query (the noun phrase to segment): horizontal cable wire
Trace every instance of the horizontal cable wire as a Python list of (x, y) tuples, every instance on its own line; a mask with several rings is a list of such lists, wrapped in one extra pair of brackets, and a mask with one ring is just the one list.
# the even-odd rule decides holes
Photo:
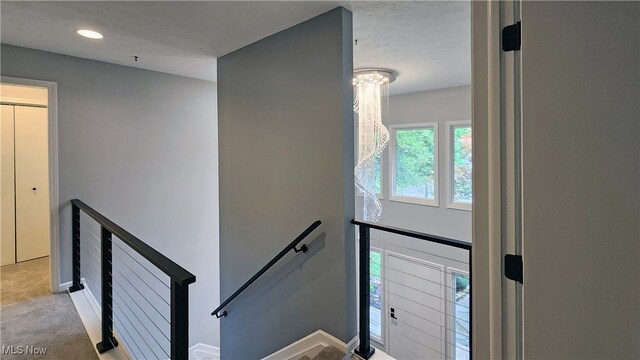
[[(84, 290), (82, 290), (83, 295), (88, 303), (90, 303), (90, 304), (94, 302), (94, 300), (90, 299), (88, 293)], [(93, 307), (91, 307), (92, 311), (91, 312), (94, 316), (98, 322), (98, 323), (102, 323), (102, 320), (100, 316), (93, 311)], [(124, 338), (125, 337), (120, 337), (121, 341), (122, 339), (128, 347), (131, 348), (128, 343)], [(115, 344), (111, 343), (114, 347), (115, 347)], [(111, 342), (111, 339), (108, 340)], [(115, 331), (115, 327), (114, 325), (114, 329)]]
[[(457, 307), (468, 309), (470, 307), (459, 304), (456, 302), (452, 300), (438, 296), (407, 285), (388, 278), (385, 278), (386, 281), (400, 285), (424, 294), (451, 304)], [(387, 291), (391, 293), (388, 289)], [(395, 294), (396, 295), (400, 296), (401, 295)]]
[[(405, 335), (399, 332), (392, 329), (390, 330), (395, 333), (397, 333), (396, 334), (405, 338), (411, 341), (415, 342), (428, 349), (435, 352), (440, 355), (441, 355), (446, 359), (456, 360), (452, 356), (448, 356), (440, 351), (433, 348), (427, 345), (422, 343), (418, 343), (416, 340), (412, 339)], [(409, 351), (415, 355), (418, 356), (418, 360), (422, 358), (414, 352), (405, 348), (405, 347), (401, 346), (396, 343), (394, 346), (398, 346), (408, 351)]]
[[(429, 336), (439, 341), (443, 341), (445, 344), (453, 346), (463, 350), (467, 350), (466, 349), (454, 343), (452, 343), (446, 340), (446, 337), (443, 339), (439, 337), (432, 334), (430, 334), (421, 329), (414, 326), (406, 322), (396, 319), (393, 320), (400, 323), (401, 323), (414, 329), (425, 335)], [(445, 328), (446, 331), (469, 337), (469, 334), (465, 335), (459, 333), (454, 330)], [(445, 327), (443, 326), (441, 325), (441, 327)]]
[[(390, 266), (387, 264), (381, 267), (385, 270), (389, 269), (400, 272), (404, 274), (410, 275), (417, 278), (439, 285), (452, 290), (455, 290), (455, 288), (451, 286), (446, 285), (446, 283), (441, 283), (425, 278), (422, 277), (415, 274), (409, 273), (403, 270), (398, 269)], [(452, 277), (454, 273), (446, 272), (447, 271), (437, 270), (441, 273), (443, 273), (447, 275), (452, 275)]]
[[(85, 281), (85, 284), (88, 289), (92, 294), (97, 295), (96, 302), (100, 297), (101, 293), (100, 286), (100, 282), (98, 282), (95, 278), (96, 275), (94, 275), (91, 273), (87, 272), (86, 276), (83, 278), (90, 281)], [(94, 281), (95, 283), (96, 290), (94, 294)]]
[[(101, 259), (98, 258), (95, 253), (91, 253), (93, 254), (86, 254), (85, 256), (85, 260), (89, 260), (88, 261), (101, 266), (102, 262)], [(97, 264), (95, 261), (94, 263), (92, 259), (91, 260), (92, 256), (97, 262)], [(82, 260), (81, 258), (81, 262), (82, 264)]]
[[(117, 270), (115, 271), (119, 273), (119, 274), (123, 276), (123, 277), (136, 292), (152, 307), (166, 322), (170, 324), (170, 322), (162, 313), (162, 312), (155, 307), (133, 284), (131, 284), (125, 276)], [(125, 290), (125, 287), (122, 287), (123, 291), (127, 293), (127, 294), (133, 301), (133, 297)]]
[(145, 285), (150, 289), (164, 302), (169, 306), (171, 306), (169, 302), (168, 301), (164, 299), (163, 295), (159, 294), (153, 287), (148, 284), (132, 269), (127, 265), (120, 259), (114, 255), (113, 259), (117, 260), (120, 262), (127, 268)]
[[(115, 316), (117, 308), (127, 320), (131, 326), (151, 351), (151, 353), (155, 356), (156, 354), (152, 347), (145, 339), (140, 332), (140, 331), (135, 325), (133, 321), (132, 321), (121, 306), (114, 302), (115, 308), (111, 307), (112, 312)], [(168, 357), (169, 356), (155, 338), (155, 336), (149, 332), (149, 331), (139, 320), (133, 311), (132, 313), (134, 316), (146, 331), (154, 340), (158, 346), (161, 351)]]
[[(410, 250), (411, 251), (419, 252), (427, 255), (446, 259), (452, 261), (468, 265), (468, 260), (461, 260), (455, 259), (441, 255), (438, 255), (431, 252), (424, 251), (409, 247), (390, 242), (382, 240), (376, 239), (371, 239), (371, 241), (374, 241), (384, 243), (389, 245), (398, 247)], [(460, 251), (468, 252), (468, 250), (458, 249)], [(442, 245), (445, 246), (447, 245)]]
[[(389, 306), (391, 307), (402, 310), (402, 311), (412, 315), (437, 326), (445, 326), (442, 324), (425, 318), (413, 312), (398, 306)], [(463, 336), (468, 336), (466, 335), (458, 332), (452, 329), (448, 330)]]
[[(423, 320), (431, 323), (437, 326), (444, 327), (444, 325), (435, 322), (424, 318), (418, 315), (408, 311), (402, 308), (396, 307), (394, 305), (394, 307)], [(467, 334), (461, 333), (453, 329), (446, 327), (448, 331), (454, 334), (457, 334), (461, 336), (469, 336), (469, 334)], [(394, 318), (393, 321), (397, 321), (407, 325), (415, 328), (415, 327), (403, 321), (400, 321), (396, 318)], [(423, 330), (417, 329), (421, 331)]]
[(121, 247), (115, 242), (114, 241), (114, 245), (120, 249), (121, 251), (127, 255), (153, 276), (162, 284), (168, 288), (171, 288), (165, 282), (165, 281), (161, 279), (155, 274), (142, 264), (130, 254)]
[[(448, 316), (454, 319), (459, 319), (454, 315), (448, 314), (444, 311), (437, 309), (434, 308), (424, 304), (422, 304), (414, 300), (406, 298), (407, 297), (394, 293), (389, 293), (399, 297), (416, 304), (433, 310), (442, 314), (446, 316)], [(466, 323), (470, 322), (463, 320), (459, 320)], [(394, 306), (392, 307), (394, 308), (398, 308), (400, 307)]]
[[(85, 274), (95, 275), (94, 279), (93, 280), (97, 279), (101, 279), (101, 273), (100, 269), (95, 266), (96, 265), (89, 262), (85, 265), (85, 267), (81, 273), (81, 275), (87, 273)], [(96, 283), (100, 284), (100, 281)]]
[[(148, 269), (141, 264), (129, 254), (119, 246), (118, 245), (114, 243), (114, 245), (127, 255), (134, 261), (155, 278), (163, 285), (168, 289), (172, 289), (165, 282), (161, 280), (153, 273)], [(113, 253), (113, 257), (116, 258), (126, 265), (124, 260), (119, 256), (118, 257), (114, 251)], [(137, 273), (135, 271), (128, 266), (127, 266), (133, 273)], [(141, 277), (136, 274), (141, 281), (142, 279)]]
[[(415, 357), (415, 359), (408, 359), (411, 360), (418, 360), (423, 359), (422, 357), (416, 354), (415, 353), (415, 352), (411, 350), (406, 348), (403, 346), (396, 343), (397, 344), (393, 344), (393, 346), (396, 346), (403, 349), (404, 350), (414, 355)], [(446, 359), (447, 359), (446, 355), (445, 358)], [(396, 333), (398, 332), (393, 331)], [(403, 334), (398, 334), (401, 335)]]
[[(99, 236), (93, 232), (89, 226), (86, 226), (86, 229), (89, 234), (93, 236), (93, 237), (97, 242), (99, 245), (101, 241), (101, 236)], [(89, 241), (91, 241), (91, 236), (84, 238), (87, 239)], [(77, 229), (81, 232), (80, 228), (75, 228)], [(82, 234), (82, 232), (79, 233)]]
[(96, 282), (94, 283), (99, 284), (102, 282), (98, 281), (100, 278), (100, 273), (95, 271), (90, 268), (86, 268), (82, 273), (86, 281), (88, 279), (92, 281), (90, 282)]
[(101, 274), (101, 269), (100, 265), (95, 264), (95, 262), (92, 262), (94, 261), (89, 258), (91, 257), (86, 257), (85, 259), (88, 267), (90, 265), (94, 267), (98, 273), (99, 274)]
[[(142, 351), (141, 350), (137, 343), (135, 342), (133, 337), (131, 336), (124, 323), (115, 313), (114, 315), (115, 319), (117, 319), (120, 323), (122, 329), (126, 333), (128, 337), (138, 350), (139, 354), (144, 356), (144, 352)], [(133, 353), (133, 347), (131, 347), (128, 341), (127, 342), (124, 336), (120, 336), (119, 338), (122, 339), (127, 346), (129, 350), (129, 351)], [(119, 330), (118, 329), (117, 324), (114, 320), (113, 318), (111, 319), (114, 325), (114, 332)], [(144, 359), (144, 357), (134, 356), (133, 355), (133, 359), (137, 359), (140, 358)]]
[[(161, 334), (165, 337), (166, 340), (170, 342), (170, 340), (163, 330), (162, 331), (159, 327), (140, 306), (137, 302), (135, 302), (127, 293), (127, 296), (136, 305), (147, 318), (156, 328), (159, 332)], [(133, 308), (132, 310), (127, 304), (127, 302), (120, 294), (119, 296), (118, 292), (114, 291), (114, 292), (121, 301), (133, 312)]]

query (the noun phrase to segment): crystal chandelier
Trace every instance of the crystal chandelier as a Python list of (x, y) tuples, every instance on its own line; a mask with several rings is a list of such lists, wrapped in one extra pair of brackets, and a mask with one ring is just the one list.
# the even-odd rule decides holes
[(358, 159), (355, 169), (355, 186), (362, 192), (364, 199), (363, 220), (375, 222), (379, 221), (382, 214), (382, 204), (378, 198), (376, 182), (376, 166), (379, 166), (378, 158), (389, 142), (389, 132), (382, 122), (388, 117), (389, 84), (395, 80), (395, 72), (385, 69), (359, 69), (354, 72), (353, 82), (354, 90), (354, 111), (358, 126)]

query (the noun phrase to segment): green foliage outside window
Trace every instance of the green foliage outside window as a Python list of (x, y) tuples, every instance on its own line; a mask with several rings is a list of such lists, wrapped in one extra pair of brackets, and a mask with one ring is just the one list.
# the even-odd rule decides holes
[(455, 127), (453, 137), (454, 166), (453, 171), (453, 201), (472, 202), (472, 135), (470, 127)]
[(433, 128), (427, 129), (409, 129), (396, 131), (396, 163), (395, 186), (395, 193), (399, 195), (413, 196), (431, 199), (435, 197), (435, 183), (434, 179), (435, 167), (435, 132)]
[(382, 253), (375, 251), (370, 251), (370, 288), (371, 306), (377, 309), (381, 309), (382, 294), (381, 277), (381, 273)]

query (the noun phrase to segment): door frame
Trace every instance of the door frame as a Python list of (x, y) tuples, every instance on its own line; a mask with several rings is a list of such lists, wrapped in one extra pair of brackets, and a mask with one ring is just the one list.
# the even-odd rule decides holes
[(61, 286), (60, 279), (60, 253), (59, 230), (59, 196), (58, 151), (58, 127), (57, 94), (57, 83), (55, 82), (4, 76), (0, 76), (0, 82), (4, 83), (29, 86), (43, 87), (48, 89), (48, 102), (47, 106), (48, 112), (48, 143), (49, 185), (50, 241), (50, 292), (56, 292), (64, 291), (69, 286)]
[(499, 359), (509, 355), (503, 353), (503, 317), (508, 315), (503, 310), (502, 277), (502, 242), (503, 222), (501, 216), (502, 197), (501, 192), (502, 183), (501, 160), (501, 115), (500, 40), (500, 5), (498, 1), (487, 0), (471, 1), (472, 87), (473, 174), (472, 235), (473, 240), (472, 259), (472, 357), (478, 359)]

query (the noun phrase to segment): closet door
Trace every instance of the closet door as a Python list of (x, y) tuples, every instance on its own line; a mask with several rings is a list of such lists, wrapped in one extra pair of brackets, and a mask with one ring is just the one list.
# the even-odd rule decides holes
[(48, 154), (48, 129), (47, 108), (15, 106), (15, 155), (16, 187), (16, 231), (17, 261), (19, 262), (49, 255), (50, 249), (50, 224)]
[(1, 265), (6, 265), (15, 263), (15, 199), (14, 176), (14, 106), (8, 105), (2, 105), (0, 119), (0, 160), (1, 164), (0, 177), (0, 227), (1, 245), (0, 249), (1, 259)]

